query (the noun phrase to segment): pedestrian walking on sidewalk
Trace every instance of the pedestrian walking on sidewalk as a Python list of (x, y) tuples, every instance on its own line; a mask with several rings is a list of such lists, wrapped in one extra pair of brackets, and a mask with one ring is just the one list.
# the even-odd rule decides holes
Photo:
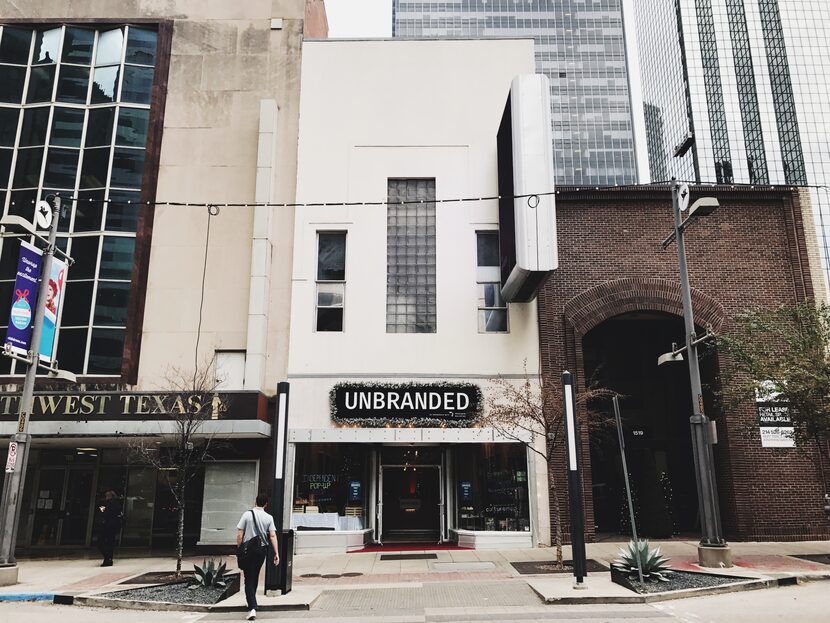
[(98, 540), (99, 549), (103, 557), (102, 567), (112, 566), (116, 538), (121, 529), (122, 519), (122, 511), (116, 493), (109, 489), (105, 494), (105, 499), (102, 505), (98, 507), (101, 518), (100, 528)]
[(237, 557), (238, 565), (244, 575), (244, 585), (248, 611), (247, 620), (255, 620), (257, 606), (256, 593), (260, 572), (266, 557), (270, 554), (269, 547), (272, 548), (274, 565), (279, 565), (278, 547), (275, 526), (273, 518), (265, 509), (269, 500), (265, 494), (261, 494), (256, 497), (255, 507), (243, 514), (237, 526)]

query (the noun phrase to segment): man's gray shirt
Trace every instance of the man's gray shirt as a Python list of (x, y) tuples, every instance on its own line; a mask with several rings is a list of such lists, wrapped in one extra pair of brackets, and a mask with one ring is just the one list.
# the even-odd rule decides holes
[[(253, 510), (260, 532), (265, 540), (269, 543), (269, 533), (275, 533), (275, 524), (272, 516), (260, 508), (254, 508)], [(243, 514), (237, 526), (238, 529), (244, 530), (243, 539), (243, 543), (257, 536), (253, 523), (253, 518), (250, 509)]]

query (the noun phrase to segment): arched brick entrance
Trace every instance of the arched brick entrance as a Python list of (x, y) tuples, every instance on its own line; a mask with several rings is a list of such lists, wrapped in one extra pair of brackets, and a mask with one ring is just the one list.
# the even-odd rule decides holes
[[(592, 287), (571, 298), (563, 307), (563, 318), (565, 327), (565, 357), (570, 369), (576, 371), (577, 387), (582, 391), (585, 387), (585, 366), (583, 352), (583, 339), (590, 331), (611, 318), (631, 312), (660, 312), (682, 317), (683, 313), (679, 281), (642, 277), (611, 280)], [(707, 327), (717, 332), (725, 322), (726, 314), (722, 304), (707, 294), (693, 288), (692, 300), (695, 323), (698, 327)], [(584, 497), (586, 516), (586, 526), (589, 538), (593, 537), (595, 521), (594, 502), (591, 492), (593, 479), (590, 457), (590, 443), (587, 431), (582, 429), (582, 451), (584, 474)]]
[[(659, 311), (681, 316), (683, 312), (680, 291), (680, 284), (671, 280), (650, 278), (625, 278), (605, 282), (589, 289), (569, 300), (564, 307), (565, 320), (578, 334), (583, 335), (604, 321), (614, 316), (633, 311)], [(705, 327), (710, 326), (716, 332), (724, 322), (725, 316), (723, 306), (714, 299), (698, 290), (692, 289), (692, 303), (696, 324)]]

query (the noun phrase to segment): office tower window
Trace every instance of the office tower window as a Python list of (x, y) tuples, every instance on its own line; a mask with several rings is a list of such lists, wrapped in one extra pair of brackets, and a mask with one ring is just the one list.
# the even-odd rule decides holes
[(744, 4), (744, 0), (725, 0), (732, 44), (738, 96), (744, 134), (747, 163), (750, 183), (769, 183), (769, 177), (763, 138), (757, 90)]
[(435, 333), (437, 325), (436, 302), (436, 242), (435, 179), (388, 179), (387, 232), (387, 298), (386, 329), (388, 333)]
[(499, 258), (499, 243), (498, 232), (477, 232), (477, 269), (476, 276), (478, 295), (478, 329), (480, 333), (503, 332), (508, 332), (508, 310), (506, 301), (502, 298), (501, 293)]
[(807, 185), (807, 178), (796, 111), (795, 101), (781, 19), (777, 0), (759, 0), (759, 9), (764, 39), (772, 96), (781, 151), (785, 181), (788, 184)]
[[(75, 25), (39, 27), (5, 25), (0, 30), (0, 203), (5, 213), (32, 218), (34, 202), (50, 194), (59, 194), (66, 209), (59, 221), (58, 246), (74, 258), (75, 264), (69, 268), (65, 299), (57, 342), (57, 356), (60, 367), (82, 375), (117, 376), (121, 374), (138, 223), (157, 49), (157, 31), (150, 27)], [(16, 238), (0, 241), (0, 322), (7, 323), (19, 246)], [(0, 374), (23, 374), (23, 365), (0, 357)]]
[(717, 183), (732, 183), (734, 179), (732, 167), (726, 116), (718, 56), (717, 40), (711, 0), (696, 0), (696, 4), (701, 52), (701, 58), (706, 95), (706, 100), (709, 112), (712, 139), (715, 162), (714, 166)]
[(317, 331), (340, 332), (344, 331), (344, 317), (346, 237), (346, 232), (319, 232), (318, 237), (318, 245), (315, 302), (315, 326)]

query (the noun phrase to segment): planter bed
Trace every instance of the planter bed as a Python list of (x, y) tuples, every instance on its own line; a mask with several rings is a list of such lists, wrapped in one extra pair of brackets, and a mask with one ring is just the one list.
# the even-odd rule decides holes
[(646, 594), (661, 593), (694, 589), (701, 589), (710, 588), (752, 580), (753, 578), (734, 576), (728, 576), (677, 570), (666, 575), (667, 582), (646, 582), (641, 584), (638, 579), (630, 579), (628, 574), (611, 568), (611, 578), (615, 583), (639, 594)]
[(110, 592), (98, 595), (99, 598), (140, 602), (213, 605), (238, 592), (240, 584), (240, 574), (228, 574), (226, 588), (214, 587), (209, 588), (201, 587), (194, 589), (189, 588), (190, 582), (186, 580)]

